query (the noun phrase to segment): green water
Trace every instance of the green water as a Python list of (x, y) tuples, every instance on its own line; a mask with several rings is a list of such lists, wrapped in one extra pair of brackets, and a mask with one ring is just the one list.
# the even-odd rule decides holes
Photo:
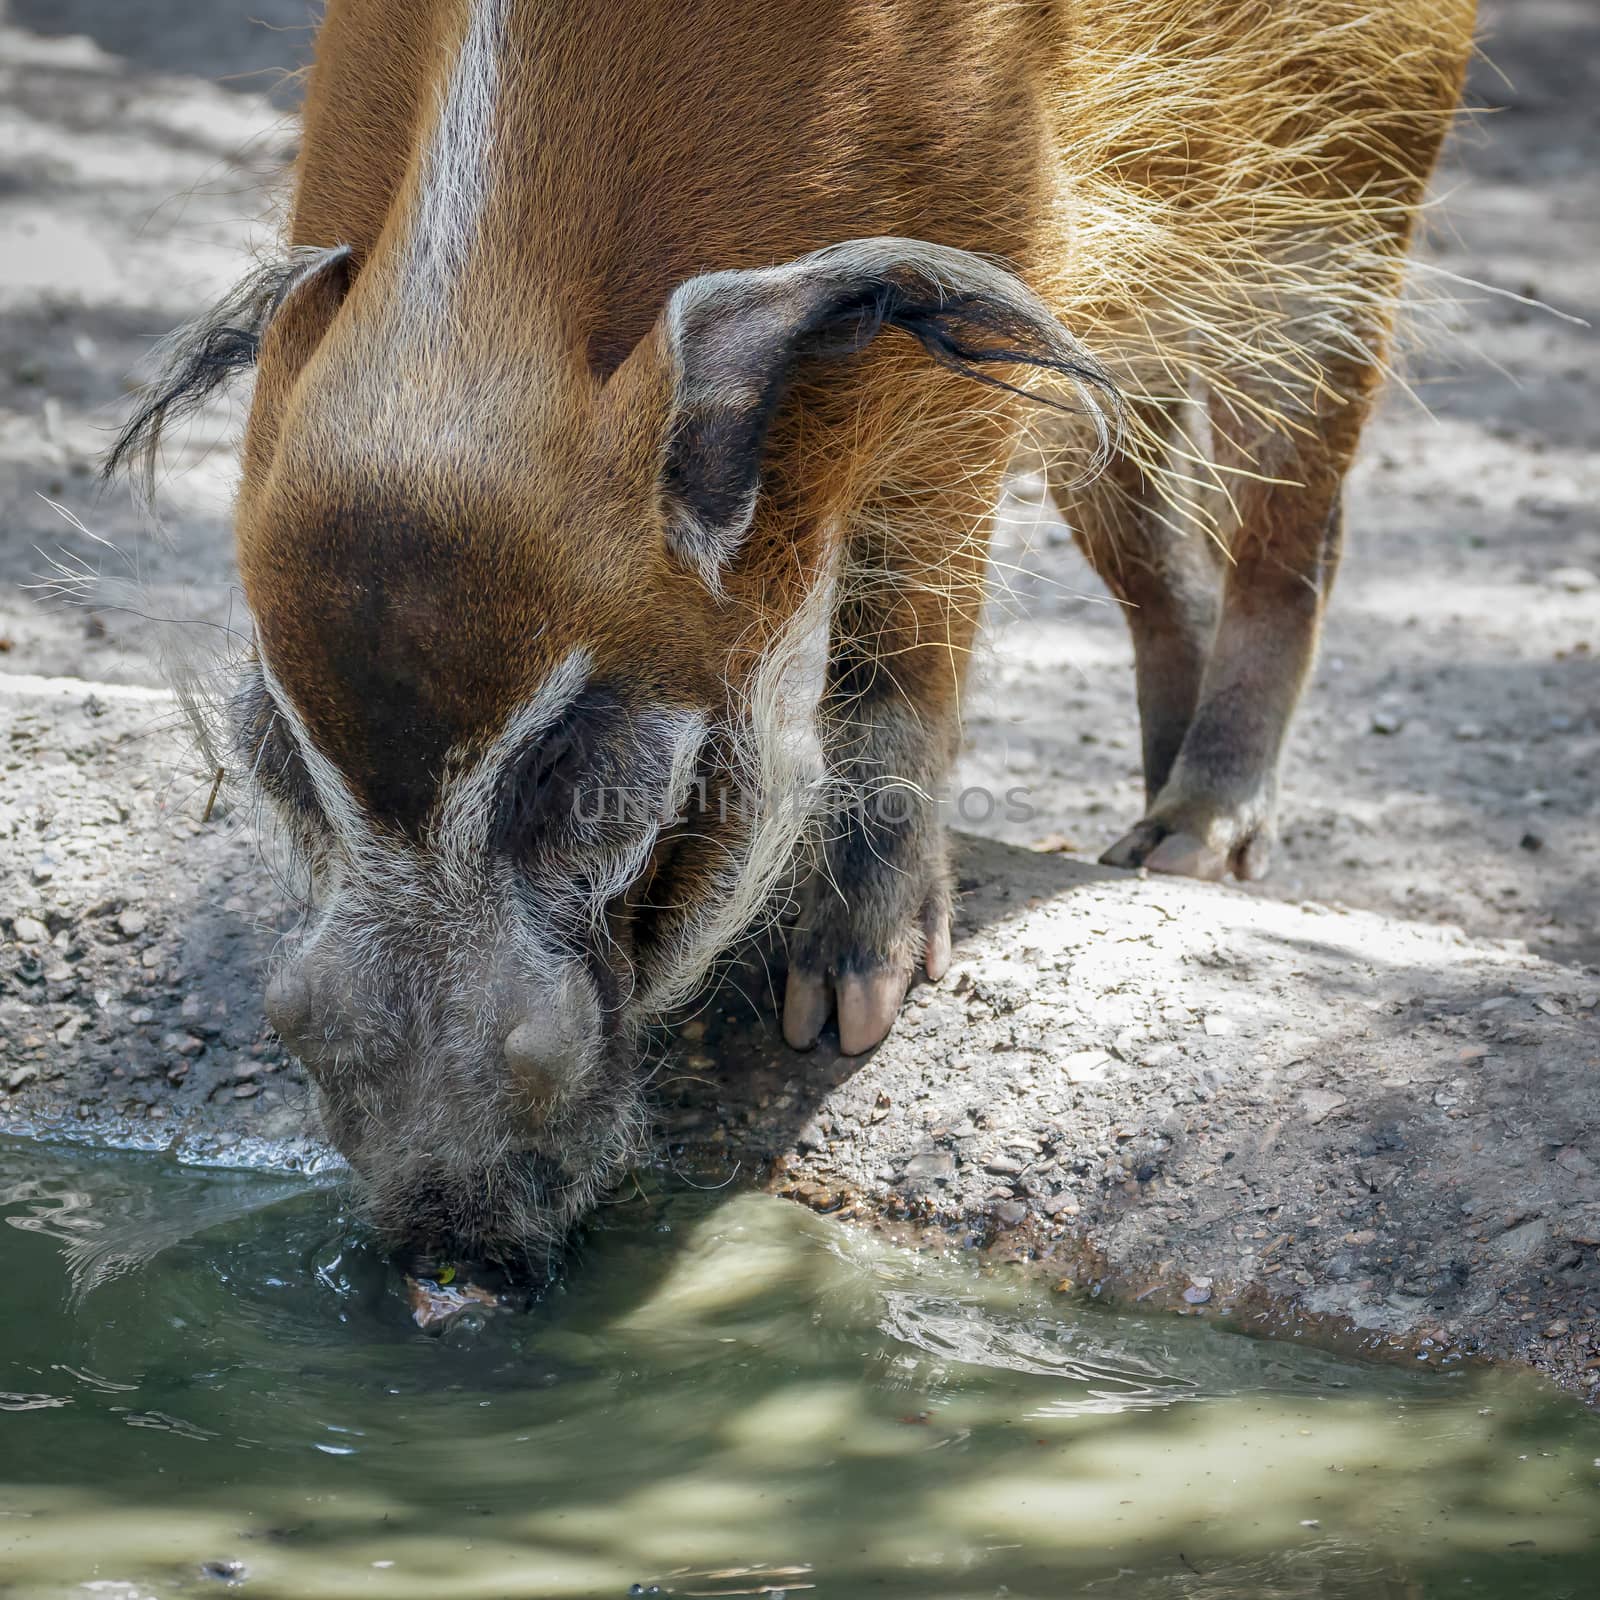
[(153, 1159), (0, 1144), (0, 1596), (122, 1600), (227, 1593), (212, 1563), (242, 1562), (241, 1596), (514, 1600), (661, 1593), (940, 1597), (1572, 1597), (1600, 1592), (1600, 1423), (1527, 1377), (1379, 1369), (1171, 1319), (1108, 1313), (970, 1263), (911, 1255), (777, 1199), (670, 1189), (608, 1210), (566, 1283), (533, 1309), (426, 1337), (411, 1324), (398, 1281), (342, 1216), (338, 1192), (270, 1176), (185, 1169)]

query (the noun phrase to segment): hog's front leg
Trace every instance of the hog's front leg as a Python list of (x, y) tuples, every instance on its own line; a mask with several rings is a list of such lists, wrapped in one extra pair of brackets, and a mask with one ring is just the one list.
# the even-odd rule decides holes
[(838, 762), (837, 772), (854, 794), (851, 802), (829, 815), (798, 893), (798, 913), (789, 935), (789, 967), (783, 1014), (784, 1038), (795, 1048), (810, 1048), (836, 1008), (841, 1051), (852, 1056), (876, 1045), (888, 1033), (919, 963), (930, 979), (941, 978), (950, 960), (951, 887), (946, 836), (937, 801), (949, 763), (945, 734), (892, 694), (872, 694), (848, 726), (855, 754)]
[(811, 1048), (836, 1010), (840, 1049), (851, 1056), (874, 1047), (887, 1034), (918, 968), (937, 981), (950, 962), (952, 893), (948, 843), (941, 801), (958, 746), (960, 696), (981, 599), (981, 547), (907, 571), (907, 550), (903, 545), (887, 560), (858, 564), (836, 615), (828, 688), (821, 710), (824, 743), (841, 800), (824, 822), (798, 890), (798, 911), (788, 934), (789, 967), (783, 1014), (784, 1037), (793, 1048)]

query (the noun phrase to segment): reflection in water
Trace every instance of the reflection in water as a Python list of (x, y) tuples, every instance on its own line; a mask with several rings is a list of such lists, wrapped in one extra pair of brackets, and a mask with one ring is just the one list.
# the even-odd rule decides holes
[(1075, 1324), (1056, 1317), (1011, 1314), (976, 1304), (924, 1293), (890, 1292), (885, 1294), (881, 1331), (904, 1345), (963, 1366), (1065, 1379), (1082, 1388), (1048, 1403), (1028, 1416), (1061, 1418), (1163, 1406), (1199, 1397), (1197, 1384), (1181, 1377), (1165, 1375), (1115, 1342), (1103, 1342), (1090, 1336), (1091, 1324)]
[(1007, 1274), (903, 1252), (785, 1203), (750, 1195), (657, 1192), (607, 1211), (568, 1278), (527, 1313), (493, 1315), (430, 1339), (409, 1322), (401, 1281), (340, 1214), (337, 1193), (255, 1174), (194, 1171), (151, 1160), (0, 1145), (0, 1388), (7, 1450), (0, 1462), (0, 1591), (10, 1600), (135, 1593), (170, 1600), (243, 1563), (248, 1596), (305, 1600), (372, 1594), (408, 1600), (780, 1593), (935, 1600), (1092, 1594), (1182, 1600), (1471, 1596), (1552, 1600), (1591, 1593), (1600, 1515), (1600, 1426), (1529, 1378), (1371, 1369), (1309, 1351), (1067, 1301)]
[(96, 1288), (125, 1272), (135, 1271), (169, 1247), (249, 1214), (281, 1198), (270, 1183), (248, 1187), (225, 1185), (194, 1195), (190, 1205), (173, 1208), (158, 1188), (128, 1191), (117, 1208), (96, 1205), (92, 1194), (71, 1186), (64, 1177), (25, 1178), (0, 1186), (0, 1212), (10, 1227), (60, 1241), (65, 1247), (60, 1255), (69, 1276), (73, 1301), (80, 1302)]
[(0, 1392), (0, 1411), (21, 1412), (62, 1407), (71, 1404), (70, 1397), (42, 1394)]

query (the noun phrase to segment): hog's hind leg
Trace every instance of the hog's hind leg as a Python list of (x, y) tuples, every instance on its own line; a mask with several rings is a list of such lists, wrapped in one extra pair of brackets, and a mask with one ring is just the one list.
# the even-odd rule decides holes
[[(1102, 857), (1106, 863), (1205, 878), (1257, 879), (1267, 872), (1275, 829), (1279, 763), (1292, 716), (1315, 655), (1319, 631), (1339, 559), (1342, 536), (1341, 483), (1359, 428), (1359, 414), (1343, 418), (1322, 449), (1303, 449), (1276, 471), (1241, 477), (1233, 493), (1240, 517), (1221, 587), (1220, 614), (1190, 719), (1172, 765), (1149, 797), (1143, 819)], [(1226, 439), (1225, 420), (1213, 416), (1214, 434)]]
[[(1295, 320), (1279, 330), (1291, 341), (1313, 339), (1304, 353), (1316, 379), (1288, 395), (1265, 394), (1269, 410), (1281, 404), (1288, 420), (1256, 423), (1218, 392), (1208, 400), (1212, 455), (1232, 511), (1217, 621), (1181, 741), (1167, 769), (1163, 755), (1178, 716), (1158, 720), (1152, 762), (1152, 730), (1146, 726), (1147, 804), (1143, 819), (1101, 858), (1107, 863), (1206, 878), (1260, 878), (1268, 868), (1274, 836), (1279, 764), (1290, 720), (1311, 665), (1341, 551), (1343, 484), (1384, 365), (1406, 253), (1422, 192), (1455, 103), (1472, 30), (1470, 4), (1449, 4), (1413, 32), (1416, 47), (1341, 88), (1342, 127), (1335, 127), (1319, 157), (1291, 175), (1290, 188), (1307, 207), (1327, 206), (1331, 221), (1319, 288), (1327, 303), (1298, 307)], [(1336, 63), (1310, 64), (1313, 90)], [(1244, 392), (1257, 380), (1242, 371), (1234, 376)], [(1264, 237), (1261, 248), (1269, 259), (1278, 243)], [(1352, 236), (1350, 216), (1363, 218)], [(1145, 703), (1141, 650), (1141, 709)]]
[[(1147, 805), (1153, 803), (1167, 781), (1193, 717), (1216, 626), (1220, 582), (1215, 545), (1199, 527), (1190, 528), (1182, 506), (1169, 504), (1133, 456), (1122, 453), (1088, 485), (1051, 470), (1051, 492), (1084, 554), (1123, 609), (1133, 643)], [(1169, 446), (1176, 432), (1176, 420), (1166, 409), (1144, 407), (1131, 422), (1152, 439)]]

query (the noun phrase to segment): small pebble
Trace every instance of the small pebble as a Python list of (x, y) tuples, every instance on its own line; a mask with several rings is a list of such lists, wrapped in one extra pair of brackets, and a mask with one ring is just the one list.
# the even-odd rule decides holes
[(1298, 1102), (1312, 1126), (1319, 1125), (1335, 1112), (1343, 1108), (1348, 1102), (1348, 1097), (1336, 1092), (1318, 1089), (1306, 1089), (1299, 1094)]
[(1566, 502), (1548, 497), (1535, 496), (1527, 498), (1523, 503), (1529, 513), (1540, 518), (1561, 521), (1570, 518), (1572, 507)]
[(1600, 575), (1590, 570), (1574, 566), (1554, 568), (1547, 576), (1550, 584), (1571, 593), (1587, 592), (1600, 586)]
[(956, 1175), (956, 1158), (950, 1151), (936, 1149), (918, 1154), (908, 1161), (905, 1168), (906, 1180), (944, 1184), (953, 1181)]
[(1127, 1028), (1118, 1033), (1111, 1047), (1112, 1053), (1119, 1059), (1125, 1062), (1135, 1061), (1138, 1057), (1141, 1035), (1139, 1029)]
[(1062, 1068), (1069, 1081), (1075, 1083), (1091, 1082), (1103, 1076), (1111, 1060), (1109, 1053), (1103, 1050), (1093, 1049), (1069, 1053), (1062, 1061)]
[(23, 944), (34, 944), (46, 942), (48, 938), (48, 930), (44, 924), (29, 916), (17, 916), (13, 923), (13, 934), (17, 942)]

